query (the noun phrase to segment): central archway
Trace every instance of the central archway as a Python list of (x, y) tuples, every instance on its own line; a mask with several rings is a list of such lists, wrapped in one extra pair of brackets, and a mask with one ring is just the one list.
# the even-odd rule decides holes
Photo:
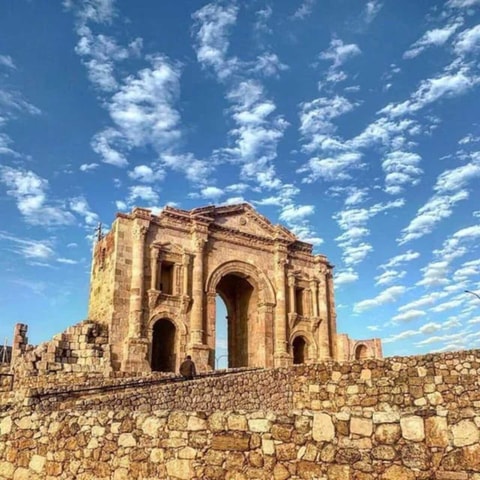
[(225, 303), (227, 311), (228, 367), (233, 368), (249, 366), (251, 358), (250, 337), (256, 333), (251, 331), (252, 319), (256, 314), (256, 307), (258, 303), (257, 293), (252, 285), (246, 279), (234, 274), (226, 274), (219, 282), (217, 286), (216, 291)]
[(216, 328), (216, 300), (217, 294), (225, 304), (227, 314), (226, 325), (228, 360), (228, 368), (234, 368), (252, 366), (273, 366), (273, 309), (275, 302), (274, 290), (268, 279), (256, 266), (239, 261), (231, 261), (223, 264), (213, 271), (207, 283), (207, 336), (212, 354), (210, 358), (214, 361), (216, 353), (215, 348)]

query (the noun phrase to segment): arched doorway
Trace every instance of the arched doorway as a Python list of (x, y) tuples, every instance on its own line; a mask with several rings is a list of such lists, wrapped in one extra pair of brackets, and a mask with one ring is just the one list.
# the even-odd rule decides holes
[(301, 364), (305, 363), (307, 351), (307, 344), (305, 340), (302, 336), (297, 336), (293, 341), (293, 364)]
[(153, 325), (152, 344), (152, 350), (151, 365), (152, 371), (159, 371), (168, 372), (175, 371), (175, 343), (176, 329), (174, 324), (168, 318), (161, 318)]
[(227, 317), (226, 324), (227, 330), (226, 334), (228, 346), (228, 368), (235, 368), (249, 366), (255, 364), (255, 352), (252, 346), (252, 342), (255, 338), (259, 338), (255, 329), (257, 322), (253, 321), (256, 317), (258, 304), (257, 293), (254, 287), (246, 278), (234, 273), (230, 273), (222, 277), (216, 286), (216, 291), (225, 304), (227, 312)]
[(367, 347), (363, 344), (361, 344), (357, 346), (355, 352), (355, 359), (360, 360), (367, 358), (368, 358), (368, 351)]

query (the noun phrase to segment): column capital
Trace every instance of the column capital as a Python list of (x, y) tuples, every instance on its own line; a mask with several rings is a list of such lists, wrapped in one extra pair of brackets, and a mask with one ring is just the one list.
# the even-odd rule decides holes
[(287, 274), (288, 282), (289, 287), (291, 287), (295, 286), (296, 278), (294, 274), (293, 273), (289, 273)]

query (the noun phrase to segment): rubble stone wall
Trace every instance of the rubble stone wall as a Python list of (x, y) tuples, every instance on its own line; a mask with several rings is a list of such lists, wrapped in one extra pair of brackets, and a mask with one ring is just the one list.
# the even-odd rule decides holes
[(51, 340), (36, 346), (22, 345), (16, 349), (16, 353), (12, 363), (12, 371), (16, 374), (17, 383), (21, 383), (24, 379), (28, 382), (31, 377), (36, 376), (46, 384), (55, 384), (55, 379), (49, 374), (64, 373), (69, 374), (73, 373), (100, 372), (104, 374), (110, 372), (110, 351), (107, 327), (98, 323), (87, 320), (68, 328), (63, 332), (54, 336)]
[(111, 392), (80, 392), (43, 396), (38, 395), (55, 392), (54, 388), (29, 391), (26, 398), (0, 405), (0, 480), (71, 479), (227, 479), (418, 480), (480, 480), (480, 350), (423, 356), (297, 366), (289, 368), (237, 373), (223, 377), (212, 377), (166, 385), (150, 385), (147, 379), (137, 379), (139, 386)]

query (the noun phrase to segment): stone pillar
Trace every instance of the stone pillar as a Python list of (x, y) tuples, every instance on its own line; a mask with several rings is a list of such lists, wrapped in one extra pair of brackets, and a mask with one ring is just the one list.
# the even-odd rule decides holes
[(151, 284), (150, 286), (151, 290), (158, 290), (158, 283), (159, 275), (158, 277), (159, 267), (159, 249), (157, 248), (152, 248), (151, 251)]
[(204, 295), (204, 251), (205, 239), (197, 238), (195, 241), (195, 248), (193, 264), (192, 294), (193, 302), (191, 313), (191, 344), (203, 344), (203, 317), (204, 311), (203, 307)]
[(149, 371), (150, 367), (147, 360), (148, 344), (146, 338), (142, 337), (143, 308), (144, 292), (144, 269), (145, 239), (148, 229), (148, 223), (137, 218), (134, 222), (132, 230), (132, 253), (131, 276), (130, 293), (129, 314), (128, 337), (125, 348), (122, 370), (127, 371)]
[(205, 247), (207, 240), (207, 233), (194, 229), (193, 233), (194, 251), (193, 265), (192, 294), (193, 303), (190, 313), (190, 341), (189, 350), (200, 371), (204, 371), (210, 369), (210, 349), (204, 342), (204, 302), (205, 298), (204, 281), (204, 263)]
[(184, 296), (188, 296), (189, 294), (189, 273), (190, 259), (190, 255), (184, 252), (183, 257), (183, 288), (182, 295)]
[(290, 362), (290, 357), (287, 351), (287, 324), (286, 301), (286, 283), (285, 268), (287, 260), (287, 249), (283, 246), (277, 245), (275, 252), (275, 276), (276, 296), (275, 317), (274, 340), (274, 363), (275, 367), (287, 366)]
[(319, 273), (317, 297), (319, 312), (319, 325), (317, 334), (319, 349), (318, 354), (319, 360), (323, 360), (331, 358), (328, 317), (329, 317), (327, 298), (327, 292), (326, 269), (325, 265), (319, 265)]
[(318, 281), (314, 279), (310, 281), (311, 301), (312, 305), (311, 306), (312, 316), (316, 318), (319, 316), (318, 307), (318, 293), (317, 295), (318, 287)]
[(327, 287), (326, 292), (327, 293), (326, 297), (328, 312), (329, 340), (330, 338), (330, 354), (333, 359), (337, 359), (337, 344), (336, 340), (337, 336), (336, 320), (336, 316), (334, 296), (333, 277), (332, 268), (330, 267), (326, 275), (326, 283)]
[(295, 314), (296, 312), (295, 297), (295, 277), (293, 274), (289, 274), (288, 276), (289, 298), (289, 313), (291, 314)]
[(206, 317), (207, 321), (206, 330), (206, 337), (205, 342), (208, 347), (212, 353), (209, 359), (210, 363), (209, 366), (213, 369), (216, 367), (215, 362), (215, 358), (216, 354), (215, 350), (216, 330), (216, 292), (206, 292)]

